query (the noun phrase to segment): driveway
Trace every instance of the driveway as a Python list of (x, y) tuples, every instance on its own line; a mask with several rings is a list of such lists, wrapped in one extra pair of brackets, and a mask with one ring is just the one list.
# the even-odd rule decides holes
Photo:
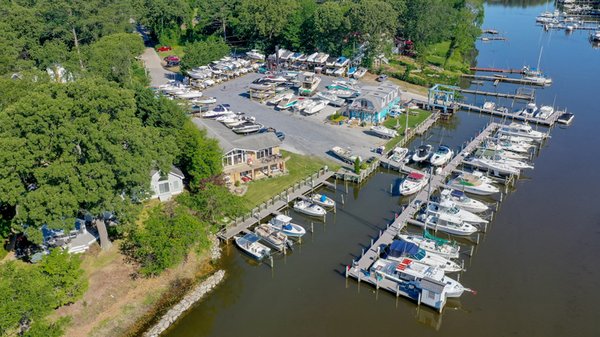
[(167, 70), (162, 67), (161, 60), (159, 56), (153, 48), (146, 48), (140, 58), (144, 61), (144, 64), (149, 75), (151, 80), (151, 87), (157, 87), (163, 84), (166, 84), (169, 80), (176, 79), (181, 79), (181, 75)]

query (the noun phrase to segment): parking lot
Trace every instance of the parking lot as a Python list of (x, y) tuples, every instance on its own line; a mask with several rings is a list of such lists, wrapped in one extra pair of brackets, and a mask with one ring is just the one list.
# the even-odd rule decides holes
[[(302, 154), (331, 158), (335, 158), (328, 152), (333, 146), (348, 147), (364, 158), (370, 157), (372, 149), (385, 144), (385, 140), (372, 135), (368, 134), (368, 128), (344, 125), (333, 125), (325, 121), (327, 117), (334, 113), (336, 109), (330, 106), (315, 115), (306, 116), (288, 111), (278, 111), (272, 106), (253, 101), (248, 98), (247, 92), (252, 81), (263, 75), (252, 73), (204, 90), (204, 96), (213, 96), (217, 98), (217, 103), (226, 103), (231, 105), (231, 109), (236, 112), (240, 111), (255, 117), (258, 122), (268, 127), (272, 127), (285, 133), (286, 137), (282, 147), (283, 149)], [(332, 77), (322, 76), (322, 81), (318, 89), (323, 89), (333, 81)]]

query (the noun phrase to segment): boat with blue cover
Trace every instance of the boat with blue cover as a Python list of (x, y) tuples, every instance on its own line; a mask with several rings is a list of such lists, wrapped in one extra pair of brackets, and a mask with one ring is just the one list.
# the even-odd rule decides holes
[(235, 237), (236, 245), (246, 253), (257, 260), (261, 260), (266, 257), (270, 255), (270, 248), (267, 247), (259, 242), (260, 241), (260, 237), (253, 233), (249, 233), (243, 236), (239, 236)]
[(325, 207), (330, 208), (335, 206), (335, 201), (330, 198), (324, 194), (315, 193), (311, 195), (310, 200), (314, 203), (323, 207)]
[(269, 221), (268, 225), (277, 230), (282, 232), (289, 237), (294, 237), (299, 238), (306, 234), (306, 230), (302, 226), (292, 223), (292, 218), (288, 216), (282, 214), (278, 214)]
[(383, 248), (382, 257), (389, 260), (400, 261), (407, 257), (425, 264), (431, 266), (439, 268), (447, 273), (459, 271), (463, 269), (455, 262), (445, 257), (421, 248), (416, 244), (407, 240), (400, 239), (392, 241), (392, 243), (384, 247)]

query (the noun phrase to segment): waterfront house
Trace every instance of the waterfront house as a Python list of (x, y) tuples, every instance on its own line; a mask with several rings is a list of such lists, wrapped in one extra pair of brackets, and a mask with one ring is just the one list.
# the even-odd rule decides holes
[(173, 166), (168, 174), (165, 174), (156, 169), (152, 170), (150, 174), (151, 178), (151, 188), (152, 194), (151, 198), (153, 199), (157, 198), (162, 201), (166, 200), (170, 200), (172, 196), (177, 195), (183, 192), (183, 182), (184, 176), (181, 170), (174, 166)]
[(98, 238), (98, 233), (94, 230), (88, 230), (86, 223), (87, 221), (83, 219), (76, 219), (72, 228), (68, 230), (60, 229), (50, 229), (45, 223), (41, 228), (43, 240), (42, 248), (45, 250), (51, 248), (60, 247), (70, 253), (82, 253), (88, 250), (90, 246), (96, 242)]
[(348, 105), (345, 111), (346, 116), (357, 119), (362, 122), (373, 124), (377, 124), (383, 122), (394, 105), (398, 104), (400, 100), (400, 92), (398, 86), (388, 82), (375, 86), (368, 86), (361, 88), (361, 94)]

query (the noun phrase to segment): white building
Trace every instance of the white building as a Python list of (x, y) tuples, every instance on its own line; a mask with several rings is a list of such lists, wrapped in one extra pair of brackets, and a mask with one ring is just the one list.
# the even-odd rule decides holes
[(162, 201), (170, 200), (171, 196), (177, 195), (183, 192), (183, 182), (184, 176), (181, 170), (172, 165), (171, 171), (166, 176), (156, 169), (151, 171), (151, 186), (152, 194), (151, 198), (153, 199), (157, 198)]

